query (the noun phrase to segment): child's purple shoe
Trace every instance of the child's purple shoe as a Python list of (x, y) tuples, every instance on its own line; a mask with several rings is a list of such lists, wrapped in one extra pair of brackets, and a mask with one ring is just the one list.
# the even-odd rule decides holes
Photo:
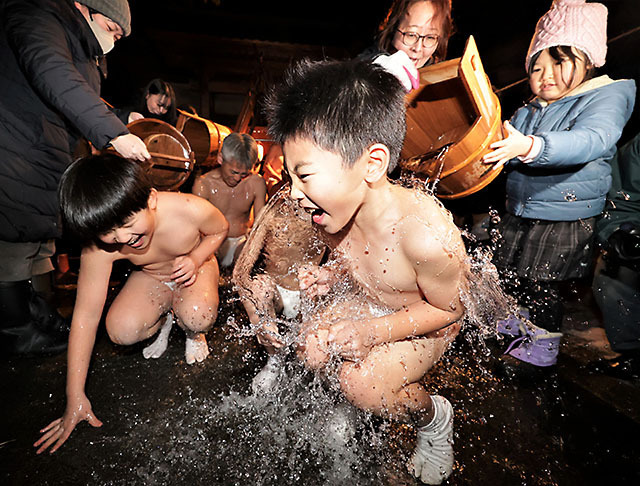
[(513, 341), (507, 349), (504, 354), (508, 354), (522, 361), (541, 367), (550, 366), (556, 364), (562, 333), (558, 332), (549, 332), (542, 328), (529, 324), (525, 335)]
[(516, 315), (511, 315), (502, 320), (498, 320), (496, 324), (498, 333), (513, 336), (521, 336), (526, 334), (525, 321), (528, 321), (530, 316), (528, 309), (519, 309)]

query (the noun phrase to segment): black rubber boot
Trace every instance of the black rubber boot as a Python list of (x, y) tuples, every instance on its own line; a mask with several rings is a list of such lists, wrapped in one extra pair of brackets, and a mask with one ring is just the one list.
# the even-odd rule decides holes
[(34, 291), (45, 300), (48, 305), (55, 308), (55, 298), (53, 286), (53, 272), (48, 272), (48, 273), (37, 275), (31, 276), (31, 286)]
[(29, 306), (31, 317), (37, 322), (40, 329), (46, 333), (63, 333), (67, 340), (70, 329), (70, 320), (62, 317), (55, 308), (53, 288), (38, 290), (32, 278), (31, 284), (32, 288)]
[(30, 282), (25, 280), (16, 282), (0, 282), (0, 349), (5, 353), (22, 355), (41, 354), (56, 354), (65, 350), (68, 342), (69, 325), (57, 312), (48, 305), (44, 298), (36, 293), (32, 288)]

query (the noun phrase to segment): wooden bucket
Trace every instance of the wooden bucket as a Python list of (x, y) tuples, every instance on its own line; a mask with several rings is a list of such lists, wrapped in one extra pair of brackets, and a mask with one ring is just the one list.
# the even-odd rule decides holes
[(195, 164), (195, 157), (186, 138), (174, 127), (163, 121), (150, 118), (145, 118), (134, 121), (127, 125), (131, 133), (141, 138), (152, 156), (151, 160), (143, 163), (155, 187), (159, 190), (177, 190), (191, 173)]
[(222, 145), (223, 139), (232, 131), (227, 127), (213, 122), (207, 119), (179, 110), (178, 111), (178, 119), (176, 125), (177, 130), (182, 133), (189, 143), (195, 154), (195, 159), (198, 164), (212, 166), (217, 165), (216, 157)]
[(420, 87), (407, 95), (407, 133), (401, 155), (400, 167), (426, 178), (431, 183), (436, 184), (436, 196), (445, 199), (454, 199), (464, 197), (479, 191), (496, 178), (502, 169), (502, 165), (486, 164), (481, 162), (482, 156), (491, 151), (488, 145), (503, 138), (500, 103), (493, 91), (483, 68), (475, 42), (472, 35), (468, 40), (462, 57), (436, 64), (420, 69)]

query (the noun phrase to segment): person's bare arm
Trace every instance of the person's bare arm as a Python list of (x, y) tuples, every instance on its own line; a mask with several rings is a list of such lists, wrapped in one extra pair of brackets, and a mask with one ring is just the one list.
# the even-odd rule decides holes
[[(260, 255), (260, 251), (242, 251), (238, 257), (234, 266), (232, 276), (232, 280), (236, 289), (242, 297), (246, 297), (247, 289), (251, 288), (251, 273)], [(261, 214), (255, 218), (254, 224), (249, 234), (244, 248), (264, 249), (266, 240), (270, 231), (269, 226), (259, 222), (265, 217)]]
[(246, 279), (245, 283), (246, 287), (238, 290), (243, 305), (251, 323), (254, 327), (258, 342), (267, 348), (267, 350), (271, 353), (283, 346), (275, 319), (276, 319), (276, 310), (277, 290), (276, 285), (272, 278), (266, 274), (261, 274)]
[(254, 217), (253, 215), (254, 222), (256, 221), (265, 206), (267, 198), (267, 189), (266, 184), (263, 178), (256, 175), (254, 181), (253, 186), (254, 190), (253, 211)]
[(442, 252), (439, 257), (426, 261), (416, 269), (418, 287), (423, 296), (421, 300), (413, 303), (394, 313), (381, 317), (373, 319), (369, 322), (370, 328), (369, 334), (372, 345), (402, 340), (410, 337), (421, 336), (443, 328), (459, 320), (465, 311), (459, 297), (460, 286), (463, 273), (461, 262), (450, 259)]
[(106, 299), (113, 260), (112, 255), (93, 246), (83, 249), (76, 297), (69, 339), (67, 362), (66, 407), (63, 417), (56, 420), (40, 431), (44, 435), (34, 444), (39, 454), (51, 446), (50, 452), (55, 452), (68, 438), (78, 423), (85, 420), (95, 427), (103, 425), (93, 413), (91, 405), (85, 393), (85, 385), (97, 331)]
[(222, 244), (227, 236), (229, 225), (223, 214), (212, 204), (202, 199), (185, 196), (190, 199), (188, 206), (190, 223), (197, 227), (202, 236), (198, 245), (188, 254), (175, 259), (171, 277), (177, 283), (186, 286), (192, 285), (197, 277), (197, 271), (218, 249)]
[[(262, 251), (246, 251), (242, 250), (233, 268), (232, 278), (234, 289), (238, 294), (245, 309), (252, 325), (257, 327), (256, 334), (259, 342), (271, 349), (281, 347), (282, 343), (277, 338), (277, 327), (274, 321), (276, 313), (274, 303), (276, 288), (272, 278), (268, 274), (253, 275), (254, 267)], [(261, 211), (255, 220), (253, 227), (249, 233), (245, 248), (250, 248), (264, 250), (266, 240), (268, 239), (271, 231), (269, 225), (259, 223), (267, 214)]]
[(194, 218), (200, 232), (203, 236), (199, 244), (189, 255), (196, 261), (198, 268), (214, 254), (226, 239), (229, 227), (228, 222), (222, 212), (216, 208), (213, 204), (203, 201), (197, 201), (191, 208), (194, 215)]

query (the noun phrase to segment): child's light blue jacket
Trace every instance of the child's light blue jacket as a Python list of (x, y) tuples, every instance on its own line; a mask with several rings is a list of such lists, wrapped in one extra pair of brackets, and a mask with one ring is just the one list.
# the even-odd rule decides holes
[(511, 120), (512, 125), (525, 135), (535, 135), (541, 138), (543, 143), (539, 154), (527, 164), (513, 158), (508, 165), (506, 209), (512, 214), (526, 218), (560, 221), (572, 221), (599, 215), (603, 210), (607, 194), (611, 184), (611, 168), (608, 162), (616, 152), (616, 144), (633, 110), (636, 89), (634, 80), (612, 80), (607, 76), (601, 76), (583, 83), (567, 96), (550, 104), (537, 98), (530, 103), (517, 110)]

